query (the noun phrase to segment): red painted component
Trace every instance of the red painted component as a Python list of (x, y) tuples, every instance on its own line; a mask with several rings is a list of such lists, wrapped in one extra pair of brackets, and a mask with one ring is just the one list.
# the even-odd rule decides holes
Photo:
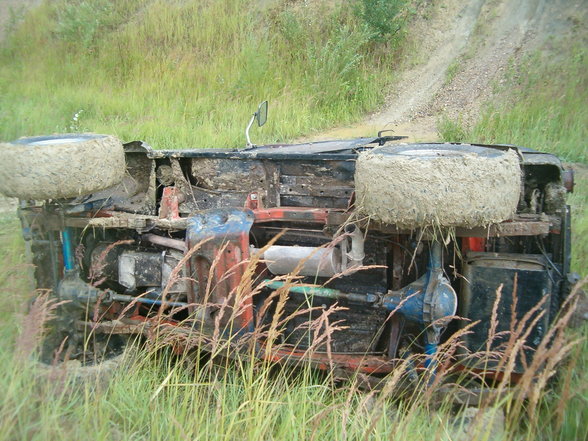
[(482, 237), (463, 237), (462, 240), (462, 251), (465, 253), (471, 251), (481, 252), (485, 251), (485, 247), (486, 239)]
[(164, 219), (180, 219), (179, 209), (179, 205), (181, 197), (181, 193), (179, 191), (176, 187), (164, 187), (162, 196), (160, 204), (159, 218)]
[(256, 210), (261, 209), (263, 208), (261, 199), (260, 198), (258, 193), (256, 192), (251, 192), (247, 197), (244, 208), (252, 210)]
[[(238, 323), (241, 328), (248, 328), (252, 323), (253, 317), (252, 300), (246, 292), (240, 293), (239, 289), (246, 266), (246, 262), (249, 258), (249, 240), (248, 235), (243, 234), (238, 237), (217, 241), (213, 241), (203, 244), (198, 254), (199, 258), (195, 259), (195, 266), (197, 277), (200, 282), (199, 291), (199, 297), (201, 301), (221, 305), (228, 299), (240, 298), (238, 302), (232, 306), (240, 309), (241, 313), (238, 317)], [(210, 271), (210, 265), (214, 261), (213, 278), (208, 299), (206, 299), (207, 293), (207, 284), (203, 284), (204, 281), (208, 282)]]
[(306, 222), (327, 223), (329, 213), (330, 209), (317, 208), (295, 207), (274, 207), (276, 208), (259, 209), (254, 211), (255, 218), (255, 222), (259, 223), (275, 221), (289, 221)]
[(194, 216), (187, 235), (188, 249), (199, 246), (189, 262), (189, 271), (195, 271), (198, 284), (190, 282), (191, 292), (188, 299), (190, 303), (225, 305), (225, 312), (221, 318), (221, 324), (226, 325), (230, 319), (234, 310), (238, 311), (235, 321), (235, 331), (252, 328), (253, 322), (253, 305), (249, 287), (244, 277), (249, 258), (249, 233), (253, 219), (249, 210), (212, 210), (208, 213), (204, 213)]

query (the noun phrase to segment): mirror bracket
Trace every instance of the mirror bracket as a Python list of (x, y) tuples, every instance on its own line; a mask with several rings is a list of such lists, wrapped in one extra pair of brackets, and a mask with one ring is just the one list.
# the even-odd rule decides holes
[(258, 107), (257, 111), (253, 114), (246, 128), (245, 132), (247, 143), (245, 148), (251, 148), (255, 146), (250, 141), (249, 131), (256, 119), (259, 127), (263, 126), (267, 122), (268, 108), (268, 101), (266, 100), (261, 103)]

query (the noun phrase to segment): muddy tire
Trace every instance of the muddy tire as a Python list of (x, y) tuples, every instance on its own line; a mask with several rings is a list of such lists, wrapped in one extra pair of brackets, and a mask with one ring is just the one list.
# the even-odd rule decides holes
[(7, 196), (23, 199), (43, 200), (47, 199), (68, 198), (84, 195), (113, 186), (121, 181), (126, 170), (123, 146), (119, 140), (112, 136), (92, 134), (67, 134), (38, 137), (24, 138), (8, 143), (0, 143), (0, 192)]
[(73, 386), (80, 387), (86, 385), (92, 387), (105, 388), (113, 377), (119, 368), (127, 364), (134, 354), (130, 350), (95, 365), (87, 366), (82, 365), (78, 360), (72, 360), (54, 365), (50, 365), (39, 362), (36, 363), (35, 368), (37, 378), (51, 382), (58, 382), (61, 384), (69, 384)]
[[(35, 372), (38, 379), (76, 386), (87, 385), (93, 387), (105, 387), (120, 368), (130, 363), (136, 355), (136, 346), (128, 345), (126, 340), (117, 335), (107, 336), (99, 335), (101, 340), (100, 351), (94, 344), (94, 339), (90, 339), (85, 345), (81, 344), (71, 353), (77, 358), (63, 360), (57, 354), (59, 350), (59, 343), (65, 334), (49, 335), (43, 343), (41, 357), (35, 364)], [(88, 353), (83, 353), (90, 348), (95, 349), (88, 359)]]
[(509, 219), (515, 214), (520, 195), (521, 173), (518, 156), (514, 150), (500, 150), (468, 145), (436, 144), (424, 144), (416, 146), (387, 146), (360, 153), (357, 160), (355, 175), (356, 196), (358, 211), (376, 221), (409, 229), (430, 226), (461, 226), (465, 227), (484, 226)]

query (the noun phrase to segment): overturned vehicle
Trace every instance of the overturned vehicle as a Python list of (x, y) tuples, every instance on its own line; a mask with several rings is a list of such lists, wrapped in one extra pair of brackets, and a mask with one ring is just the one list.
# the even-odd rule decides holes
[[(88, 341), (118, 345), (132, 334), (159, 335), (180, 351), (197, 346), (211, 351), (220, 340), (228, 341), (232, 351), (281, 363), (309, 363), (318, 368), (386, 375), (411, 353), (421, 357), (414, 371), (429, 369), (443, 343), (459, 334), (460, 346), (451, 359), (454, 366), (480, 367), (470, 355), (482, 349), (499, 350), (519, 323), (524, 344), (509, 374), (516, 379), (533, 357), (570, 290), (570, 210), (564, 198), (573, 188), (573, 176), (554, 155), (508, 145), (404, 144), (401, 139), (380, 133), (377, 137), (290, 145), (249, 146), (243, 149), (154, 150), (142, 142), (121, 143), (113, 137), (86, 133), (27, 138), (1, 145), (0, 192), (20, 199), (19, 214), (38, 289), (49, 290), (61, 302), (55, 325), (58, 345), (68, 356), (91, 360), (96, 350)], [(505, 367), (484, 361), (485, 374), (498, 375)]]

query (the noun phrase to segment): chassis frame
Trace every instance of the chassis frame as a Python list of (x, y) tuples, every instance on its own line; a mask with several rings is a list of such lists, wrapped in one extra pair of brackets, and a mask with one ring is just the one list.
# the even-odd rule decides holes
[[(378, 137), (353, 140), (253, 147), (243, 150), (212, 149), (158, 151), (139, 141), (124, 144), (128, 171), (126, 184), (82, 197), (44, 202), (22, 201), (19, 210), (24, 236), (35, 270), (36, 287), (53, 290), (61, 300), (69, 302), (60, 313), (60, 328), (73, 336), (91, 333), (152, 335), (155, 330), (169, 334), (177, 350), (196, 344), (211, 351), (220, 327), (232, 342), (235, 353), (253, 351), (255, 356), (277, 362), (308, 363), (320, 369), (334, 368), (376, 375), (390, 373), (406, 353), (423, 353), (422, 368), (428, 367), (439, 343), (466, 325), (457, 316), (479, 323), (464, 339), (465, 350), (473, 352), (485, 345), (493, 303), (491, 294), (501, 285), (504, 305), (499, 315), (498, 331), (507, 331), (534, 307), (538, 315), (513, 377), (521, 373), (569, 292), (571, 247), (570, 210), (566, 203), (548, 204), (549, 190), (573, 191), (573, 177), (555, 156), (512, 146), (478, 146), (502, 150), (515, 149), (520, 158), (524, 184), (518, 211), (513, 219), (484, 228), (455, 228), (449, 246), (436, 248), (431, 240), (434, 232), (423, 230), (408, 231), (358, 218), (354, 210), (353, 168), (359, 151), (398, 141), (397, 137)], [(344, 229), (351, 223), (364, 235), (365, 256), (361, 269), (323, 276), (299, 274), (302, 264), (291, 267), (292, 271), (272, 274), (259, 251), (278, 244), (292, 248), (332, 249), (351, 239), (352, 232)], [(438, 307), (426, 298), (432, 273), (437, 270), (455, 293), (459, 309), (456, 315), (449, 304), (443, 315), (426, 318), (427, 309)], [(297, 318), (284, 327), (280, 344), (268, 349), (266, 331), (279, 298), (285, 299), (285, 312)], [(332, 342), (308, 341), (310, 324), (326, 310), (334, 311), (333, 320), (344, 325), (335, 329)], [(311, 310), (302, 320), (296, 314), (305, 303)], [(130, 262), (135, 266), (131, 271), (120, 262)], [(492, 348), (499, 348), (504, 339), (497, 339)]]

